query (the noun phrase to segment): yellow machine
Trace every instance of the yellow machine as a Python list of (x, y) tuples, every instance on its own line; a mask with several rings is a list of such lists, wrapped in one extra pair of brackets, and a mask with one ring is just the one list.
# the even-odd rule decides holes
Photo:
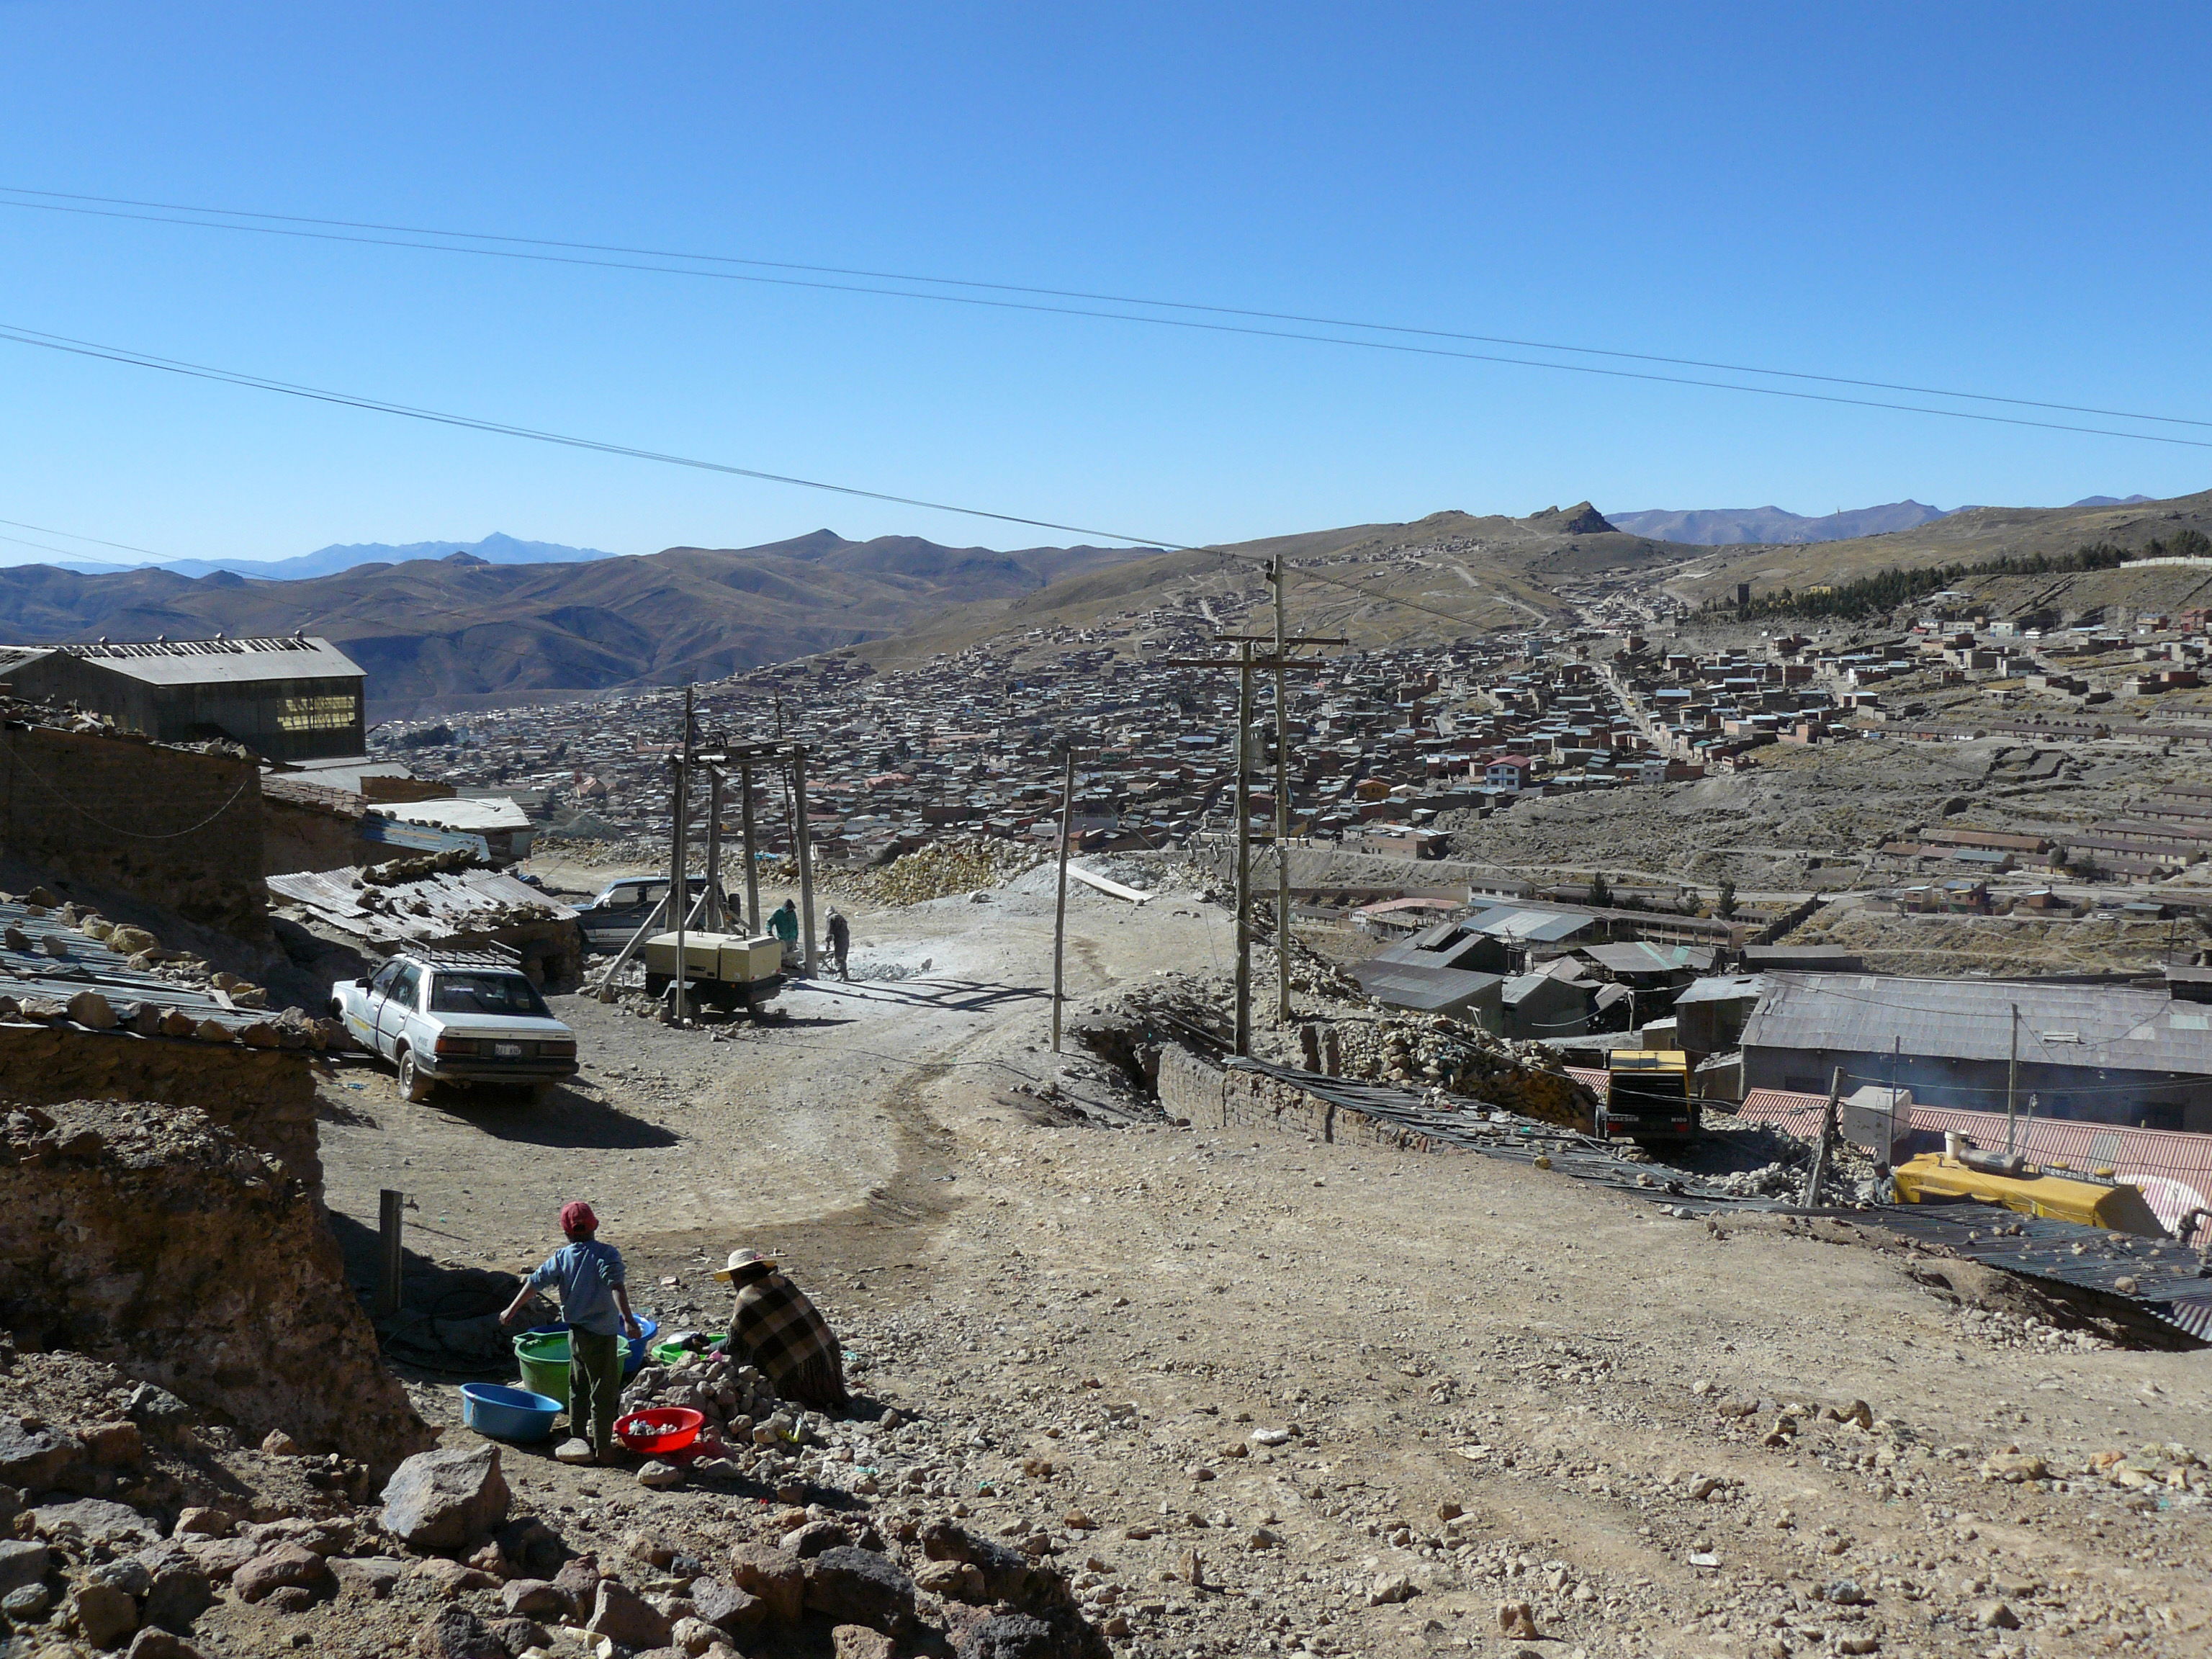
[(1699, 1107), (1691, 1095), (1689, 1055), (1680, 1050), (1613, 1049), (1607, 1054), (1608, 1086), (1597, 1115), (1596, 1132), (1600, 1139), (1623, 1137), (1642, 1142), (1690, 1139), (1701, 1127)]
[[(755, 936), (687, 930), (684, 944), (686, 995), (697, 1002), (732, 1010), (743, 1006), (757, 1017), (783, 988), (781, 941), (772, 934)], [(677, 935), (670, 931), (648, 937), (641, 951), (648, 995), (663, 997), (676, 975)]]
[(2017, 1157), (1966, 1150), (1956, 1157), (1945, 1153), (1925, 1152), (1894, 1167), (1893, 1175), (1899, 1198), (1911, 1203), (1971, 1200), (2002, 1206), (2021, 1215), (2054, 1218), (2152, 1237), (2167, 1236), (2136, 1187), (2055, 1176)]

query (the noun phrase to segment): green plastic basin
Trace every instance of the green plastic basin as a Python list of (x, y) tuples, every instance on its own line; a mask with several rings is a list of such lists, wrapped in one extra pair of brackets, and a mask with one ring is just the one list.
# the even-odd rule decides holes
[(526, 1335), (516, 1339), (514, 1346), (525, 1389), (558, 1401), (564, 1412), (568, 1409), (570, 1349), (566, 1333), (536, 1336)]

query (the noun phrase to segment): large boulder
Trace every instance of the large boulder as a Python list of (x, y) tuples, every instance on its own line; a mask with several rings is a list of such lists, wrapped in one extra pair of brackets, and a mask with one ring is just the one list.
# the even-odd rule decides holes
[(0, 1595), (43, 1579), (49, 1564), (49, 1552), (45, 1546), (33, 1541), (9, 1540), (0, 1542)]
[(1004, 1602), (1020, 1611), (1040, 1615), (1075, 1605), (1066, 1579), (1052, 1569), (1036, 1565), (1020, 1553), (944, 1521), (926, 1524), (919, 1536), (925, 1556), (932, 1561), (961, 1564), (975, 1570), (972, 1578), (964, 1574), (956, 1582), (975, 1588), (953, 1592), (963, 1600), (988, 1603)]
[(719, 1578), (703, 1577), (694, 1581), (689, 1595), (700, 1619), (736, 1637), (749, 1633), (762, 1623), (768, 1613), (767, 1603), (757, 1595)]
[(443, 1607), (417, 1636), (415, 1651), (424, 1659), (507, 1659), (507, 1649), (499, 1637), (475, 1613), (456, 1605)]
[(915, 1586), (907, 1575), (884, 1556), (848, 1546), (838, 1546), (805, 1562), (805, 1607), (827, 1616), (833, 1625), (856, 1625), (896, 1635), (911, 1626), (915, 1614)]
[(511, 1494), (500, 1468), (500, 1449), (486, 1442), (471, 1447), (436, 1449), (408, 1457), (384, 1486), (381, 1522), (386, 1532), (416, 1551), (456, 1550), (466, 1547), (496, 1528), (506, 1517)]
[(313, 1588), (322, 1585), (331, 1576), (326, 1559), (301, 1545), (289, 1542), (259, 1555), (234, 1573), (231, 1588), (241, 1601), (256, 1602), (280, 1589), (294, 1586)]
[(1103, 1635), (1077, 1615), (1063, 1612), (1049, 1619), (1021, 1613), (997, 1613), (951, 1632), (951, 1650), (957, 1659), (1110, 1659), (1111, 1650)]
[(138, 1627), (137, 1607), (132, 1596), (125, 1590), (107, 1583), (88, 1583), (79, 1585), (71, 1600), (70, 1613), (78, 1628), (92, 1646), (106, 1649), (118, 1646)]
[(765, 1617), (780, 1623), (796, 1621), (803, 1610), (805, 1590), (805, 1565), (793, 1556), (773, 1547), (756, 1544), (739, 1544), (732, 1547), (729, 1559), (732, 1583), (765, 1604)]
[(666, 1645), (673, 1626), (668, 1616), (618, 1582), (606, 1578), (599, 1583), (595, 1608), (586, 1627), (592, 1633), (608, 1638), (619, 1648), (649, 1650)]

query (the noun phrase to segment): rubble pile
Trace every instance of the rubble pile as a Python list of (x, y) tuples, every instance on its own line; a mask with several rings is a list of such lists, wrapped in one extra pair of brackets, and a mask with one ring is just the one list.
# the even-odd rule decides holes
[[(1815, 1152), (1812, 1144), (1765, 1125), (1735, 1125), (1727, 1129), (1728, 1140), (1741, 1149), (1769, 1158), (1764, 1164), (1699, 1178), (1704, 1185), (1738, 1197), (1802, 1199)], [(1891, 1184), (1877, 1174), (1869, 1153), (1840, 1137), (1831, 1147), (1819, 1193), (1809, 1200), (1817, 1206), (1863, 1207), (1890, 1201)]]
[(906, 906), (1002, 884), (1049, 860), (1050, 850), (1036, 843), (1012, 842), (981, 836), (969, 836), (937, 842), (902, 855), (877, 871), (848, 873), (842, 887), (857, 899), (890, 906)]

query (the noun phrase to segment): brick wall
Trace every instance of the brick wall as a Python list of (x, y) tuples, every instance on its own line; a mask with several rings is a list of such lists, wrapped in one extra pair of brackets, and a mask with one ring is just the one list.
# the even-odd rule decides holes
[(263, 822), (258, 767), (249, 762), (161, 747), (142, 740), (66, 732), (44, 727), (0, 727), (0, 848), (50, 872), (53, 878), (109, 888), (242, 939), (264, 939), (268, 933), (263, 881)]

